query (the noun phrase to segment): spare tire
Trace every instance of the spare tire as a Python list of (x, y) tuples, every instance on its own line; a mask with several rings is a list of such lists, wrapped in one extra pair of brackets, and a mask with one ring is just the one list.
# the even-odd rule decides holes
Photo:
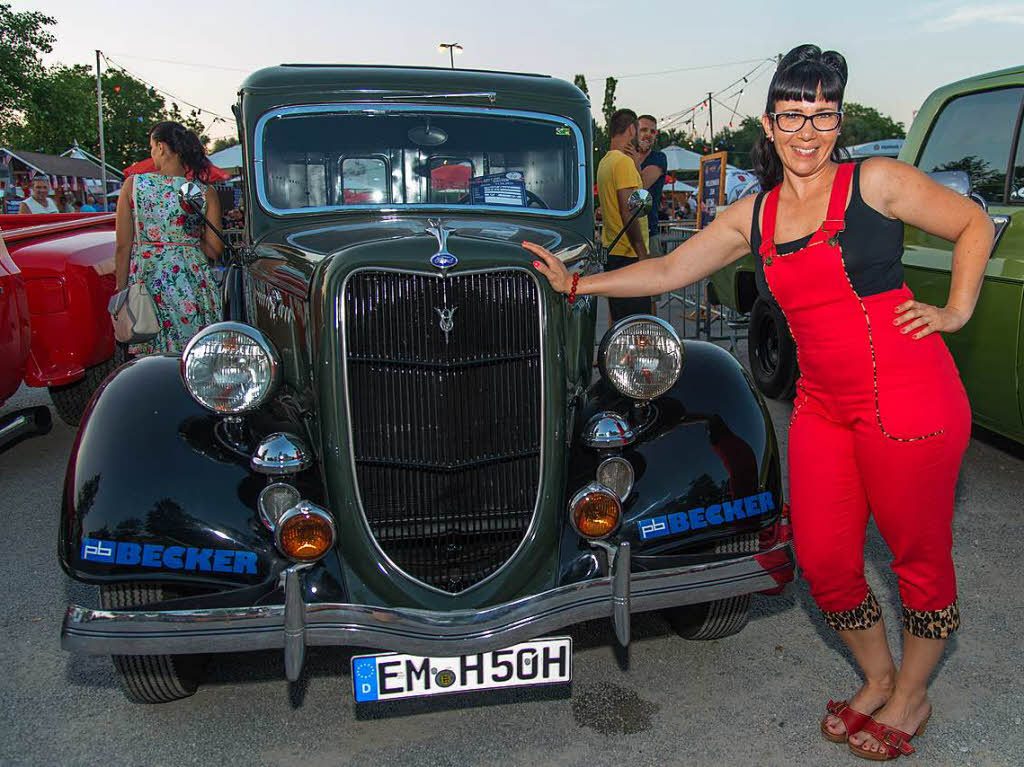
[(798, 370), (796, 348), (783, 313), (774, 302), (758, 297), (752, 306), (748, 332), (748, 355), (751, 372), (757, 387), (765, 396), (778, 399), (790, 399), (794, 396)]

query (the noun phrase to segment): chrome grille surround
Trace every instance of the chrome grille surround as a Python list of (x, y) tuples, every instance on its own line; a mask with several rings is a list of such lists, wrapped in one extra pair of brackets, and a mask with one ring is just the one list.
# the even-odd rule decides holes
[[(523, 267), (504, 267), (461, 271), (445, 274), (432, 271), (409, 270), (377, 267), (360, 267), (345, 276), (336, 304), (341, 327), (340, 340), (342, 349), (344, 398), (352, 479), (363, 524), (380, 557), (411, 580), (432, 591), (451, 596), (469, 591), (492, 579), (515, 557), (530, 538), (536, 525), (544, 480), (545, 389), (548, 384), (544, 363), (544, 332), (546, 316), (542, 290), (536, 275)], [(453, 285), (476, 277), (498, 275), (512, 276), (528, 287), (536, 310), (536, 325), (530, 328), (536, 335), (536, 353), (518, 355), (522, 359), (536, 357), (534, 376), (537, 390), (536, 405), (537, 411), (535, 448), (523, 454), (502, 455), (493, 460), (469, 461), (469, 469), (477, 469), (523, 459), (536, 452), (534, 477), (531, 481), (533, 497), (523, 524), (516, 525), (505, 520), (498, 530), (513, 527), (516, 535), (515, 546), (507, 545), (478, 578), (459, 578), (446, 584), (425, 576), (419, 563), (402, 562), (403, 556), (380, 535), (388, 532), (368, 510), (367, 495), (372, 489), (364, 486), (365, 476), (361, 477), (360, 464), (382, 464), (357, 454), (357, 426), (354, 412), (353, 364), (403, 364), (395, 360), (352, 357), (353, 309), (350, 305), (353, 281), (368, 275), (393, 275), (395, 281), (403, 279), (436, 280), (438, 286)], [(487, 359), (429, 363), (427, 367), (445, 371), (454, 376), (460, 368), (497, 366), (517, 357), (499, 354)], [(399, 471), (429, 473), (458, 477), (466, 473), (464, 468), (406, 460), (397, 462), (391, 467)], [(438, 536), (445, 533), (446, 519), (435, 519), (435, 527), (427, 530), (418, 519), (419, 533)], [(500, 509), (490, 515), (490, 519), (503, 522)], [(425, 321), (437, 328), (439, 317), (433, 316)], [(404, 360), (405, 368), (414, 367), (419, 361)], [(515, 485), (515, 477), (506, 478), (506, 487)], [(407, 426), (410, 433), (414, 425), (395, 423), (397, 427)], [(436, 484), (444, 483), (444, 476), (437, 476)], [(397, 528), (409, 522), (398, 520)], [(415, 489), (424, 490), (422, 481)], [(460, 318), (456, 317), (456, 333)]]

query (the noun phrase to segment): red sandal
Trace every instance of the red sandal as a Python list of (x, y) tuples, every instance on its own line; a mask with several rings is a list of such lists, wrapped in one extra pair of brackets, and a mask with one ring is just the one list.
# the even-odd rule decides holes
[(912, 735), (880, 723), (868, 716), (868, 722), (861, 727), (861, 731), (874, 737), (883, 747), (883, 751), (872, 751), (850, 743), (848, 747), (852, 754), (865, 759), (879, 761), (886, 761), (895, 759), (902, 755), (912, 755), (916, 750), (909, 742), (913, 736), (921, 736), (931, 715), (931, 709), (928, 714)]
[(870, 715), (852, 709), (846, 701), (835, 702), (830, 699), (827, 705), (827, 712), (841, 720), (846, 728), (846, 732), (842, 734), (832, 732), (827, 726), (827, 716), (822, 719), (820, 725), (821, 732), (826, 739), (834, 743), (843, 743), (847, 741), (848, 736), (862, 730), (865, 724), (871, 720)]

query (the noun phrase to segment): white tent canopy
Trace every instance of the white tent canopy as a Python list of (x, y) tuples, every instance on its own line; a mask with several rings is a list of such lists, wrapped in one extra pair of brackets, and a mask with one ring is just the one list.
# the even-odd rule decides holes
[(213, 165), (219, 168), (227, 170), (242, 167), (243, 163), (242, 157), (241, 146), (237, 144), (209, 155), (209, 159)]
[(680, 192), (696, 193), (696, 188), (681, 181), (676, 181), (673, 183), (667, 183), (663, 186), (663, 190), (667, 191)]
[(676, 145), (670, 145), (661, 150), (666, 156), (668, 163), (668, 169), (670, 172), (679, 171), (698, 171), (700, 166), (700, 161), (701, 155)]

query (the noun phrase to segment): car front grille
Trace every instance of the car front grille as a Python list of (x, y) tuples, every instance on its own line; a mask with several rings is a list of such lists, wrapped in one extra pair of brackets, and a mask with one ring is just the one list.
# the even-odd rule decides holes
[(363, 512), (379, 547), (396, 566), (415, 579), (445, 592), (458, 593), (486, 579), (515, 553), (532, 522), (540, 480), (541, 400), (541, 344), (538, 288), (533, 277), (523, 270), (504, 270), (445, 277), (380, 270), (360, 270), (349, 277), (345, 290), (345, 343), (350, 424), (356, 473)]

